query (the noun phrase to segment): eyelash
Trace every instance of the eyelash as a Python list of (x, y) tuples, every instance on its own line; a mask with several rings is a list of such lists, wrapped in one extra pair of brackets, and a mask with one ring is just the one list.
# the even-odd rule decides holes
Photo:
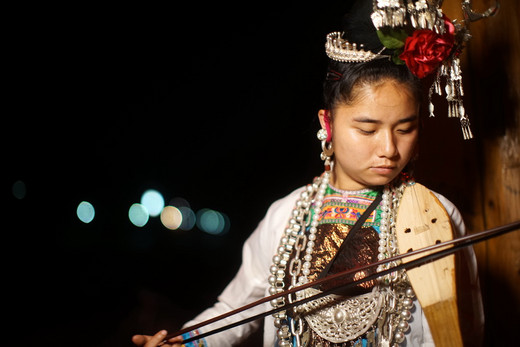
[(373, 130), (367, 131), (359, 128), (358, 130), (362, 133), (360, 134), (367, 135), (371, 135), (375, 133), (375, 130)]
[[(411, 128), (402, 129), (398, 129), (397, 132), (399, 132), (401, 134), (408, 134), (412, 132), (413, 131), (413, 127), (409, 127)], [(369, 131), (358, 128), (359, 132), (364, 135), (371, 135), (375, 133), (375, 130), (369, 130)]]

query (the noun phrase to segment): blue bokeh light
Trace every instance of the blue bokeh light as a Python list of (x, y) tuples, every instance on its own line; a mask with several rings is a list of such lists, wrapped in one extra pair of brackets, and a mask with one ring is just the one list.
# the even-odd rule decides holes
[(141, 201), (141, 205), (145, 206), (148, 212), (149, 216), (154, 217), (159, 216), (165, 205), (165, 201), (161, 193), (153, 189), (149, 189), (142, 194)]
[(187, 231), (192, 230), (196, 223), (196, 217), (195, 213), (191, 210), (191, 208), (184, 206), (183, 206), (178, 207), (178, 208), (182, 215), (182, 222), (179, 228), (182, 230)]
[(217, 235), (225, 233), (229, 230), (229, 218), (225, 217), (222, 213), (209, 209), (203, 209), (197, 212), (197, 221), (196, 221), (198, 228), (205, 232), (213, 235)]
[(92, 204), (86, 201), (82, 201), (78, 206), (76, 212), (77, 216), (79, 220), (86, 224), (91, 223), (95, 216), (95, 210)]
[(21, 200), (21, 199), (25, 198), (27, 190), (26, 191), (26, 186), (24, 182), (20, 180), (17, 180), (12, 186), (12, 192), (13, 194), (16, 198)]
[(130, 208), (128, 214), (131, 223), (138, 227), (142, 227), (147, 224), (147, 223), (149, 219), (149, 214), (148, 210), (145, 206), (141, 204), (135, 203)]

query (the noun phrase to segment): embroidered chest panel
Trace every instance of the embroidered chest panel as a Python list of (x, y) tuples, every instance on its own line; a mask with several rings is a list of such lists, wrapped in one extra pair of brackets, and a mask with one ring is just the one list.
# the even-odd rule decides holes
[[(319, 224), (312, 256), (313, 264), (308, 278), (314, 281), (326, 266), (335, 256), (352, 227), (373, 201), (377, 195), (376, 191), (369, 190), (345, 193), (334, 189), (329, 186), (324, 197), (322, 209), (320, 213)], [(356, 237), (352, 238), (346, 250), (344, 259), (338, 259), (338, 265), (343, 269), (351, 268), (377, 261), (378, 233), (381, 216), (380, 208), (376, 208), (367, 219)], [(358, 274), (363, 277), (367, 274)]]
[[(320, 213), (319, 222), (321, 224), (340, 224), (353, 225), (373, 201), (378, 193), (371, 190), (356, 192), (349, 192), (349, 193), (337, 191), (329, 186), (323, 201), (323, 205)], [(367, 219), (363, 226), (367, 227), (379, 225), (381, 212), (378, 207)]]

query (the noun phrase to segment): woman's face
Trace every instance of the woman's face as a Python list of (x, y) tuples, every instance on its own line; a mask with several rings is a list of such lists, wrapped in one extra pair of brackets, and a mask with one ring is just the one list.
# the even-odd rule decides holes
[[(332, 110), (333, 118), (330, 125), (332, 134), (332, 144), (334, 152), (334, 167), (332, 177), (332, 184), (339, 189), (348, 190), (355, 190), (387, 184), (395, 178), (407, 164), (414, 154), (418, 137), (418, 123), (419, 103), (414, 98), (408, 87), (393, 80), (388, 80), (381, 83), (356, 87), (357, 96), (351, 105), (341, 105)], [(320, 109), (319, 114), (321, 126), (325, 128), (325, 111)]]

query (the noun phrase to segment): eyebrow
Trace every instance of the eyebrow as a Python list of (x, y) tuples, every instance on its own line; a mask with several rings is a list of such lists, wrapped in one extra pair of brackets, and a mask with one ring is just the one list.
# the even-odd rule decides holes
[[(373, 119), (366, 117), (360, 117), (358, 118), (354, 118), (353, 121), (361, 123), (381, 124), (382, 122), (383, 121)], [(400, 124), (412, 122), (417, 120), (418, 118), (418, 116), (417, 115), (413, 115), (399, 120), (398, 121), (397, 123)]]

